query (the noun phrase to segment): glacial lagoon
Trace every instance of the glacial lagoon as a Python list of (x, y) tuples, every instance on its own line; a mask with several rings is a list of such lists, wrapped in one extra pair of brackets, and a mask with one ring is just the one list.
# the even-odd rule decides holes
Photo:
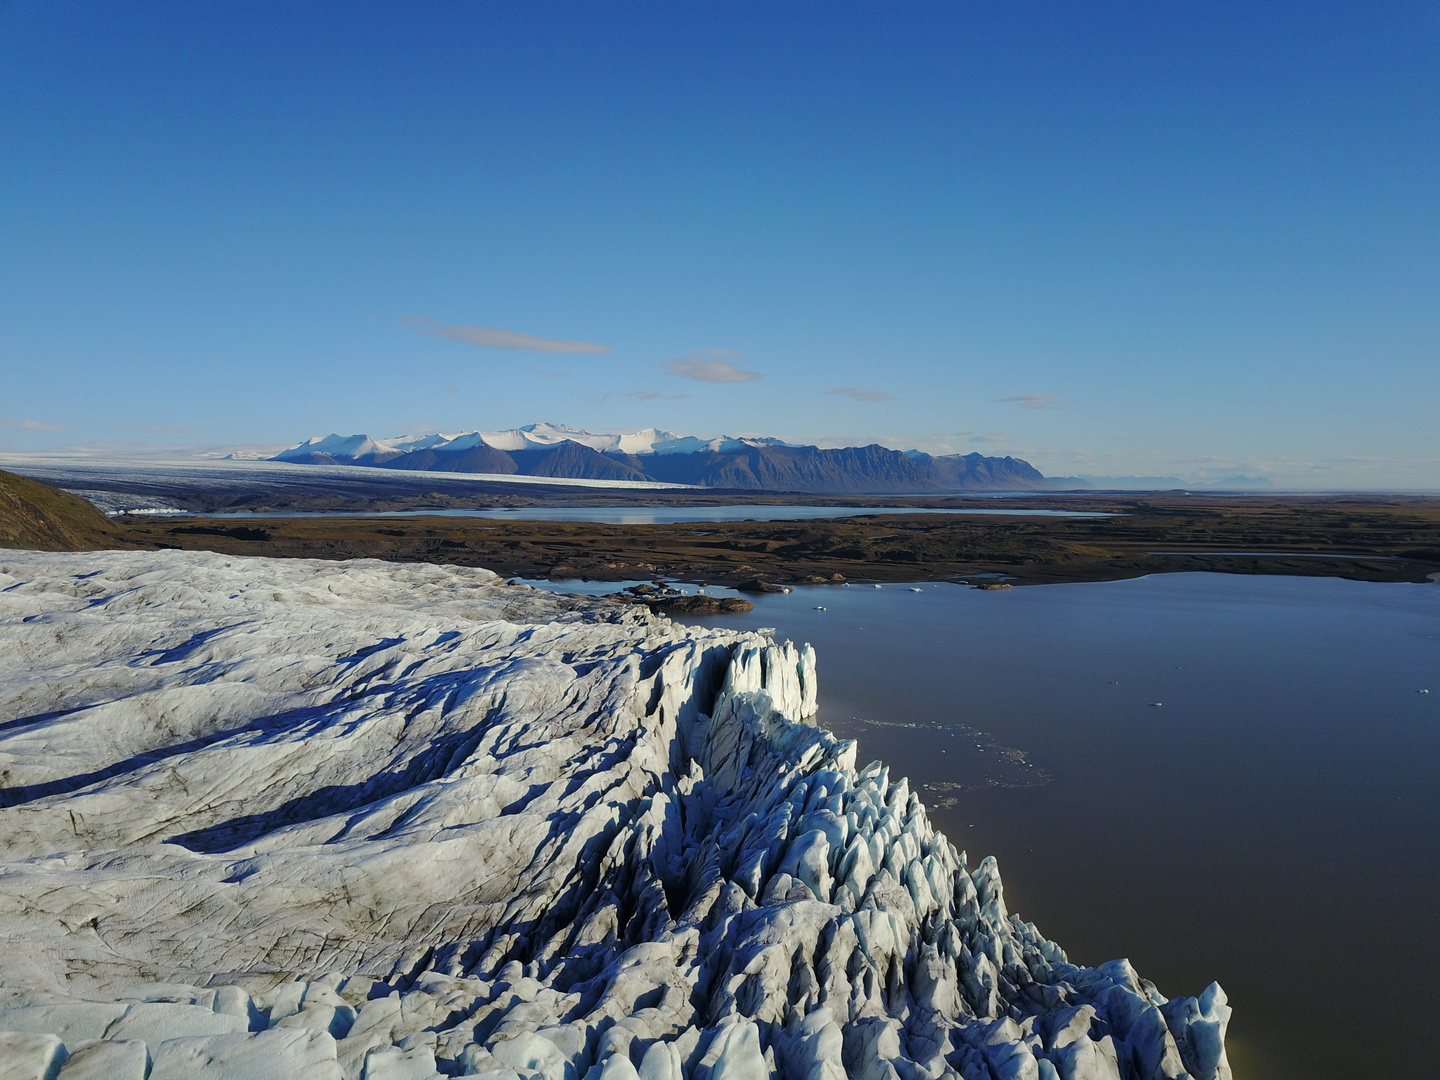
[(882, 758), (919, 788), (939, 826), (974, 860), (994, 853), (1004, 869), (1010, 906), (1064, 944), (1077, 964), (1127, 956), (1161, 987), (1197, 987), (1218, 978), (1235, 1008), (1228, 1041), (1240, 1080), (1425, 1074), (1440, 1028), (1440, 783), (1440, 585), (1372, 584), (1333, 579), (1177, 574), (1122, 581), (981, 591), (953, 584), (805, 587), (788, 594), (756, 596), (754, 612), (684, 621), (741, 628), (774, 627), (776, 638), (813, 643), (819, 659), (820, 724), (859, 742), (859, 761)]

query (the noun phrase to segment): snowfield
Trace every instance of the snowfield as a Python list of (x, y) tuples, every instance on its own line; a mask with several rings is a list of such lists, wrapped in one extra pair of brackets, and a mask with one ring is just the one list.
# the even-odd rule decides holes
[(1007, 913), (994, 859), (973, 866), (929, 824), (919, 798), (878, 763), (856, 769), (853, 746), (812, 725), (817, 690), (814, 652), (752, 634), (683, 627), (629, 606), (543, 594), (481, 570), (409, 564), (246, 559), (203, 553), (4, 553), (0, 569), (0, 1076), (84, 1080), (488, 1076), (495, 1080), (842, 1080), (1229, 1078), (1223, 1039), (1230, 1012), (1219, 986), (1168, 1002), (1125, 961), (1079, 969), (1031, 925)]
[(549, 422), (537, 422), (523, 427), (501, 431), (413, 435), (376, 439), (364, 434), (317, 436), (283, 451), (271, 460), (285, 461), (316, 453), (329, 454), (338, 459), (373, 458), (378, 455), (396, 455), (423, 449), (459, 451), (482, 445), (505, 451), (519, 451), (550, 447), (565, 442), (575, 442), (600, 452), (642, 455), (693, 453), (706, 451), (723, 452), (758, 446), (794, 446), (777, 438), (724, 436), (704, 438), (680, 434), (654, 427), (619, 433), (600, 433)]

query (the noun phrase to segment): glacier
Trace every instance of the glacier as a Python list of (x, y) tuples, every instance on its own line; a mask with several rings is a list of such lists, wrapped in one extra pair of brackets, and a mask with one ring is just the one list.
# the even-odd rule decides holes
[(0, 1075), (68, 1080), (216, 1080), (263, 1077), (374, 1080), (470, 1075), (499, 1080), (942, 1080), (1229, 1079), (1224, 1040), (1231, 1009), (1216, 983), (1195, 997), (1166, 998), (1124, 960), (1083, 968), (1007, 907), (994, 858), (973, 865), (931, 825), (918, 795), (879, 762), (857, 769), (854, 745), (818, 728), (815, 652), (754, 633), (686, 627), (627, 604), (547, 594), (478, 569), (413, 564), (250, 559), (195, 552), (3, 553), (0, 566)]

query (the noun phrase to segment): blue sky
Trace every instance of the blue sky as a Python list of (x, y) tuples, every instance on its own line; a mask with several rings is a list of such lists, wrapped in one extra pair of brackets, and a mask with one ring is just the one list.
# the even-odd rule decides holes
[(1435, 4), (260, 4), (11, 3), (0, 10), (0, 444), (22, 451), (95, 443), (214, 445), (293, 443), (313, 434), (504, 428), (543, 419), (608, 430), (654, 425), (697, 434), (758, 433), (829, 445), (863, 442), (1024, 456), (1048, 474), (1265, 475), (1286, 486), (1440, 488), (1440, 7)]

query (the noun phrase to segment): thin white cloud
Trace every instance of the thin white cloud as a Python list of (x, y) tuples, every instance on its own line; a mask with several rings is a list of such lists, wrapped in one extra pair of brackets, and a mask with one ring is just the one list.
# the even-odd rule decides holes
[(64, 430), (65, 425), (58, 423), (49, 423), (29, 418), (19, 419), (0, 419), (0, 428), (15, 429), (31, 431), (55, 431)]
[(844, 396), (858, 402), (878, 402), (895, 400), (894, 396), (886, 392), (875, 390), (867, 390), (847, 387), (834, 389), (824, 392), (824, 396)]
[(715, 358), (719, 355), (740, 359), (740, 355), (726, 350), (702, 350), (689, 357), (669, 360), (661, 367), (670, 374), (702, 382), (717, 383), (740, 383), (754, 381), (765, 377), (762, 373), (740, 369), (726, 360)]
[(506, 329), (463, 325), (445, 325), (424, 316), (407, 316), (402, 321), (417, 328), (426, 335), (483, 348), (545, 353), (590, 354), (607, 354), (613, 351), (609, 346), (585, 342), (577, 342), (545, 338)]
[(968, 441), (972, 444), (1001, 444), (1011, 441), (1011, 436), (1003, 433), (978, 433), (971, 436)]
[(995, 399), (1000, 402), (1014, 403), (1023, 408), (1032, 409), (1059, 409), (1064, 408), (1064, 404), (1055, 400), (1059, 395), (1052, 393), (1048, 394), (1025, 394)]
[(645, 401), (660, 401), (689, 399), (691, 395), (686, 393), (667, 395), (657, 391), (637, 391), (626, 393), (627, 399)]

